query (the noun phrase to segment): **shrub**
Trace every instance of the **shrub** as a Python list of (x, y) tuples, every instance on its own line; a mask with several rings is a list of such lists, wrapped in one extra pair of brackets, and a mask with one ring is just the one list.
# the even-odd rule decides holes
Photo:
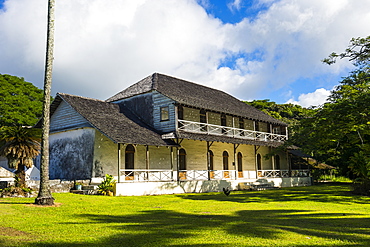
[(106, 174), (104, 179), (98, 187), (98, 193), (104, 195), (113, 195), (114, 187), (116, 181), (113, 177), (112, 175)]

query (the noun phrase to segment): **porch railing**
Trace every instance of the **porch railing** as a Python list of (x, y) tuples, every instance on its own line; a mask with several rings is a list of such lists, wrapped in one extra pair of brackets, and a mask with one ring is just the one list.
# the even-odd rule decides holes
[(258, 170), (257, 173), (258, 177), (272, 178), (291, 177), (309, 177), (310, 175), (310, 171), (308, 170)]
[[(234, 170), (180, 170), (177, 174), (177, 171), (168, 170), (164, 169), (136, 170), (130, 170), (120, 169), (120, 182), (147, 182), (154, 181), (152, 182), (165, 181), (175, 181), (179, 178), (179, 181), (190, 181), (213, 180), (219, 180), (228, 179), (232, 180), (241, 179), (250, 179), (253, 177), (244, 177), (243, 172), (239, 172)], [(295, 177), (310, 177), (310, 171), (308, 170), (257, 170), (257, 178), (272, 178)]]
[(282, 142), (288, 139), (287, 135), (283, 135), (264, 132), (255, 131), (249, 130), (230, 127), (216, 125), (204, 123), (195, 122), (184, 120), (178, 120), (178, 129), (187, 132), (206, 134), (215, 135), (222, 135), (237, 138), (254, 140), (263, 141), (273, 141)]
[(172, 181), (174, 180), (173, 171), (171, 170), (129, 170), (121, 169), (120, 171), (120, 175), (123, 180), (127, 182), (132, 181), (132, 182), (145, 181)]
[(214, 180), (231, 179), (235, 179), (236, 171), (234, 170), (180, 170), (179, 173), (179, 180)]

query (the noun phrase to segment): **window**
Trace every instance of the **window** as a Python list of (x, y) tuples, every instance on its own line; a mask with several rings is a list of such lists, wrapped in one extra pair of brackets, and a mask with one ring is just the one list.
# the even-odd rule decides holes
[[(244, 129), (244, 119), (243, 118), (239, 118), (239, 129)], [(240, 136), (244, 136), (244, 131), (240, 131)]]
[(244, 119), (243, 118), (239, 118), (239, 127), (240, 129), (244, 129)]
[(280, 128), (280, 126), (274, 126), (273, 129), (273, 133), (276, 134), (280, 134), (281, 133)]
[(255, 131), (259, 131), (260, 127), (259, 124), (260, 123), (256, 121), (255, 124)]
[(184, 149), (180, 149), (179, 152), (179, 170), (186, 170), (186, 151)]
[(133, 178), (133, 174), (134, 174), (132, 170), (134, 170), (134, 161), (135, 149), (133, 145), (129, 144), (130, 145), (127, 145), (125, 152), (125, 168), (127, 171), (125, 172), (126, 176), (126, 181), (127, 179), (132, 180)]
[[(184, 110), (182, 106), (180, 104), (178, 107), (177, 105), (177, 110), (178, 116), (177, 114), (178, 120), (184, 120)], [(183, 122), (178, 121), (178, 126), (179, 128), (183, 127), (184, 123), (183, 125)]]
[(238, 173), (238, 177), (241, 178), (243, 177), (243, 171), (242, 158), (242, 154), (239, 152), (238, 151), (237, 158)]
[(160, 120), (163, 121), (168, 121), (169, 119), (169, 107), (167, 106), (165, 107), (161, 107), (160, 110), (161, 117)]
[(228, 162), (229, 164), (228, 158), (229, 160), (229, 156), (227, 151), (224, 151), (223, 154), (223, 170), (229, 170), (229, 166)]
[[(206, 111), (204, 110), (200, 110), (200, 123), (207, 123)], [(207, 131), (207, 125), (205, 124), (201, 124), (200, 129), (202, 131)]]
[(275, 170), (280, 170), (280, 156), (279, 155), (275, 155)]
[(214, 170), (214, 155), (212, 151), (210, 151), (208, 152), (209, 156), (209, 170)]
[(200, 110), (200, 122), (203, 123), (207, 123), (206, 115), (206, 111), (204, 110)]
[(239, 152), (238, 151), (237, 158), (238, 165), (238, 169), (239, 173), (241, 171), (243, 171), (242, 162), (242, 154)]
[[(227, 121), (226, 120), (226, 115), (225, 114), (221, 114), (221, 126), (226, 126)], [(226, 134), (227, 133), (226, 128), (222, 128), (222, 134)]]
[(182, 106), (180, 105), (177, 107), (178, 111), (178, 119), (180, 120), (184, 120), (184, 111)]
[(257, 170), (262, 170), (262, 164), (261, 155), (259, 154), (257, 154)]

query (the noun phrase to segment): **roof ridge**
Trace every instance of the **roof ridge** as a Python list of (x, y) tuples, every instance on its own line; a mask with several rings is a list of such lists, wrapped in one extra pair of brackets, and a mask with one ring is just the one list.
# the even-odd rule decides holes
[(156, 72), (152, 74), (151, 77), (151, 81), (152, 83), (151, 88), (152, 90), (156, 90), (158, 87), (158, 73)]
[(103, 100), (92, 98), (83, 96), (75, 95), (64, 93), (57, 93), (57, 95), (59, 95), (63, 97), (64, 96), (76, 97), (79, 98), (89, 100), (97, 101), (106, 103), (110, 103), (111, 102), (107, 102)]

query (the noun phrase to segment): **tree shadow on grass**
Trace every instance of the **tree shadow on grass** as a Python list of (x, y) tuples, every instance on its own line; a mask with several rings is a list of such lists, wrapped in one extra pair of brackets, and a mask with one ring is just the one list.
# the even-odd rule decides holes
[(232, 191), (230, 196), (226, 196), (222, 193), (188, 194), (179, 194), (177, 196), (183, 199), (200, 200), (205, 200), (228, 201), (243, 203), (260, 202), (266, 202), (273, 201), (277, 202), (298, 201), (330, 202), (334, 203), (343, 204), (357, 203), (366, 204), (370, 204), (370, 197), (354, 195), (350, 193), (350, 185), (348, 184), (333, 183), (333, 184), (318, 185), (306, 187), (293, 187), (274, 190), (254, 191)]
[[(77, 242), (60, 243), (48, 242), (31, 244), (27, 246), (158, 246), (248, 246), (253, 246), (251, 239), (264, 239), (273, 246), (310, 246), (309, 242), (302, 243), (291, 240), (283, 245), (278, 242), (282, 235), (290, 233), (298, 234), (302, 238), (320, 238), (324, 241), (336, 240), (345, 243), (351, 242), (351, 246), (367, 246), (370, 240), (369, 234), (370, 228), (370, 217), (363, 215), (345, 215), (334, 213), (314, 213), (308, 210), (241, 210), (232, 215), (218, 215), (205, 212), (188, 214), (169, 210), (149, 210), (140, 212), (140, 214), (122, 215), (105, 215), (93, 214), (75, 215), (88, 221), (80, 224), (84, 224), (108, 227), (118, 232), (108, 237), (102, 237), (94, 242)], [(315, 246), (327, 246), (328, 242), (318, 245), (315, 241)], [(239, 244), (235, 243), (235, 238)]]

